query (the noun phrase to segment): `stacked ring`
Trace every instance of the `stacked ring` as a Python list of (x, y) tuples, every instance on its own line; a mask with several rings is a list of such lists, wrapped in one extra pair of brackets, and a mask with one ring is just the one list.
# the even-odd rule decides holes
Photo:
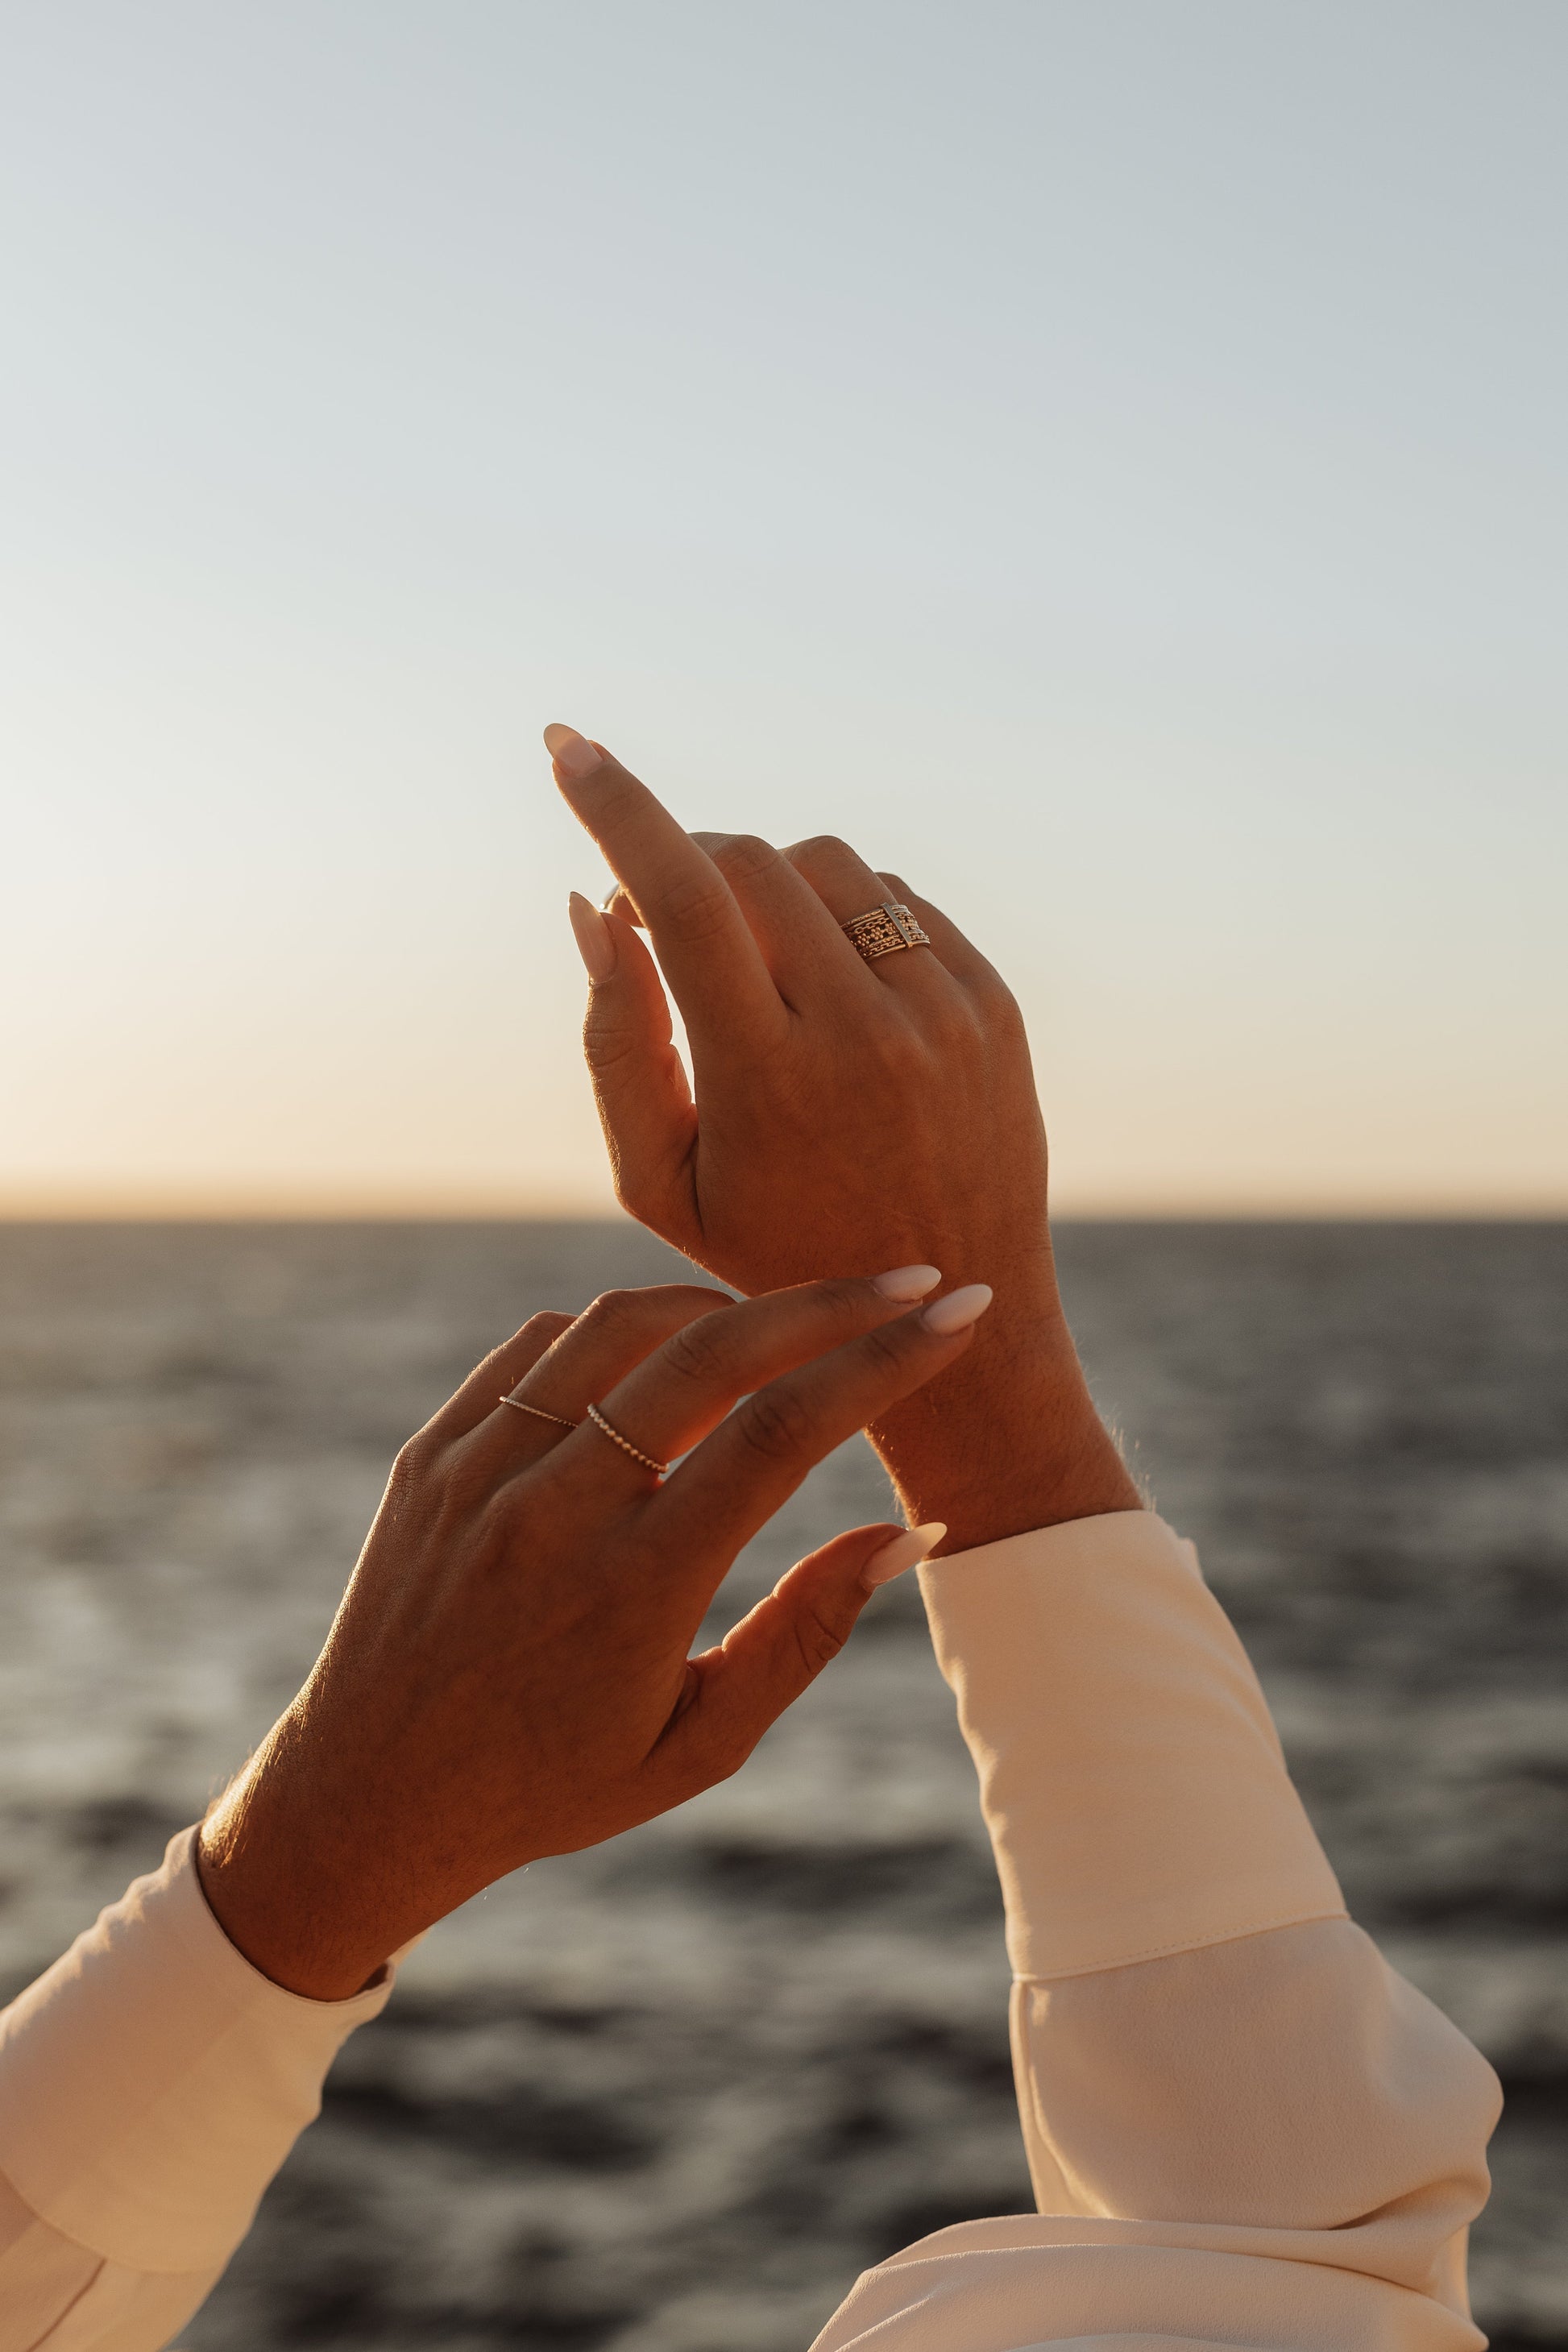
[(524, 1413), (534, 1415), (570, 1429), (579, 1426), (578, 1423), (531, 1405), (513, 1395), (503, 1395), (498, 1401), (503, 1405)]
[(930, 940), (907, 906), (888, 900), (876, 909), (851, 919), (841, 926), (860, 956), (868, 962), (904, 949), (931, 944)]
[(668, 1473), (669, 1464), (659, 1461), (640, 1450), (609, 1422), (597, 1406), (591, 1402), (586, 1407), (587, 1418), (608, 1438), (623, 1451), (640, 1464), (653, 1471), (661, 1479)]

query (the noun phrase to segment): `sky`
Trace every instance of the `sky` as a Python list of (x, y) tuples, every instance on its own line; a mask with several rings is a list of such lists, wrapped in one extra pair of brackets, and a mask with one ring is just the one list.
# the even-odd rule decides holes
[(0, 1213), (603, 1211), (611, 1201), (576, 1038), (584, 992), (564, 903), (604, 868), (554, 795), (538, 730), (562, 719), (606, 741), (692, 825), (846, 837), (942, 904), (1008, 973), (1029, 1016), (1062, 1210), (1089, 1213), (1568, 1213), (1568, 14), (1556, 0), (574, 0), (25, 1), (6, 12), (0, 141)]

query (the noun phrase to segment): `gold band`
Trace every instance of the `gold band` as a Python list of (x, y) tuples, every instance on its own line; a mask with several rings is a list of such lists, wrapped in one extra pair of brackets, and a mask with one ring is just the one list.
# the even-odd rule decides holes
[(907, 907), (889, 900), (874, 910), (856, 918), (841, 926), (863, 961), (870, 961), (902, 949), (931, 944), (929, 938)]
[(662, 1478), (668, 1474), (669, 1465), (657, 1460), (637, 1448), (615, 1427), (594, 1403), (590, 1402), (586, 1408), (587, 1417), (600, 1431), (624, 1452)]
[(569, 1429), (580, 1426), (578, 1423), (531, 1405), (512, 1395), (504, 1395), (498, 1400), (501, 1404), (521, 1412), (531, 1414)]

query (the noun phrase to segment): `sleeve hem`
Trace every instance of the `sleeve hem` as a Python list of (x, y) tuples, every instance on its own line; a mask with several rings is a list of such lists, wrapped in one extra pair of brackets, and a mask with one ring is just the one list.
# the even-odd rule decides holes
[(1344, 1904), (1325, 1907), (1293, 1908), (1247, 1927), (1218, 1928), (1079, 1966), (1036, 1971), (1014, 1970), (1012, 1981), (1020, 1986), (1043, 1986), (1101, 1974), (1275, 1933), (1323, 1920), (1350, 1918)]

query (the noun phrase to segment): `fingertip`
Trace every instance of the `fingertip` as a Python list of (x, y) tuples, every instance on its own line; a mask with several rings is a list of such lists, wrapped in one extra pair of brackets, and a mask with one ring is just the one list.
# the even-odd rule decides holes
[(575, 781), (590, 775), (605, 763), (606, 756), (600, 746), (563, 722), (552, 722), (542, 730), (543, 741), (557, 770), (569, 780)]
[(924, 1308), (921, 1316), (925, 1328), (937, 1337), (952, 1337), (970, 1329), (993, 1304), (994, 1293), (990, 1286), (984, 1284), (971, 1284), (951, 1292)]
[(925, 1561), (947, 1534), (947, 1523), (935, 1521), (898, 1532), (892, 1540), (877, 1550), (862, 1568), (860, 1581), (868, 1593)]
[(592, 986), (597, 986), (613, 976), (617, 965), (617, 946), (609, 920), (581, 893), (574, 890), (569, 897), (569, 918), (578, 950)]

